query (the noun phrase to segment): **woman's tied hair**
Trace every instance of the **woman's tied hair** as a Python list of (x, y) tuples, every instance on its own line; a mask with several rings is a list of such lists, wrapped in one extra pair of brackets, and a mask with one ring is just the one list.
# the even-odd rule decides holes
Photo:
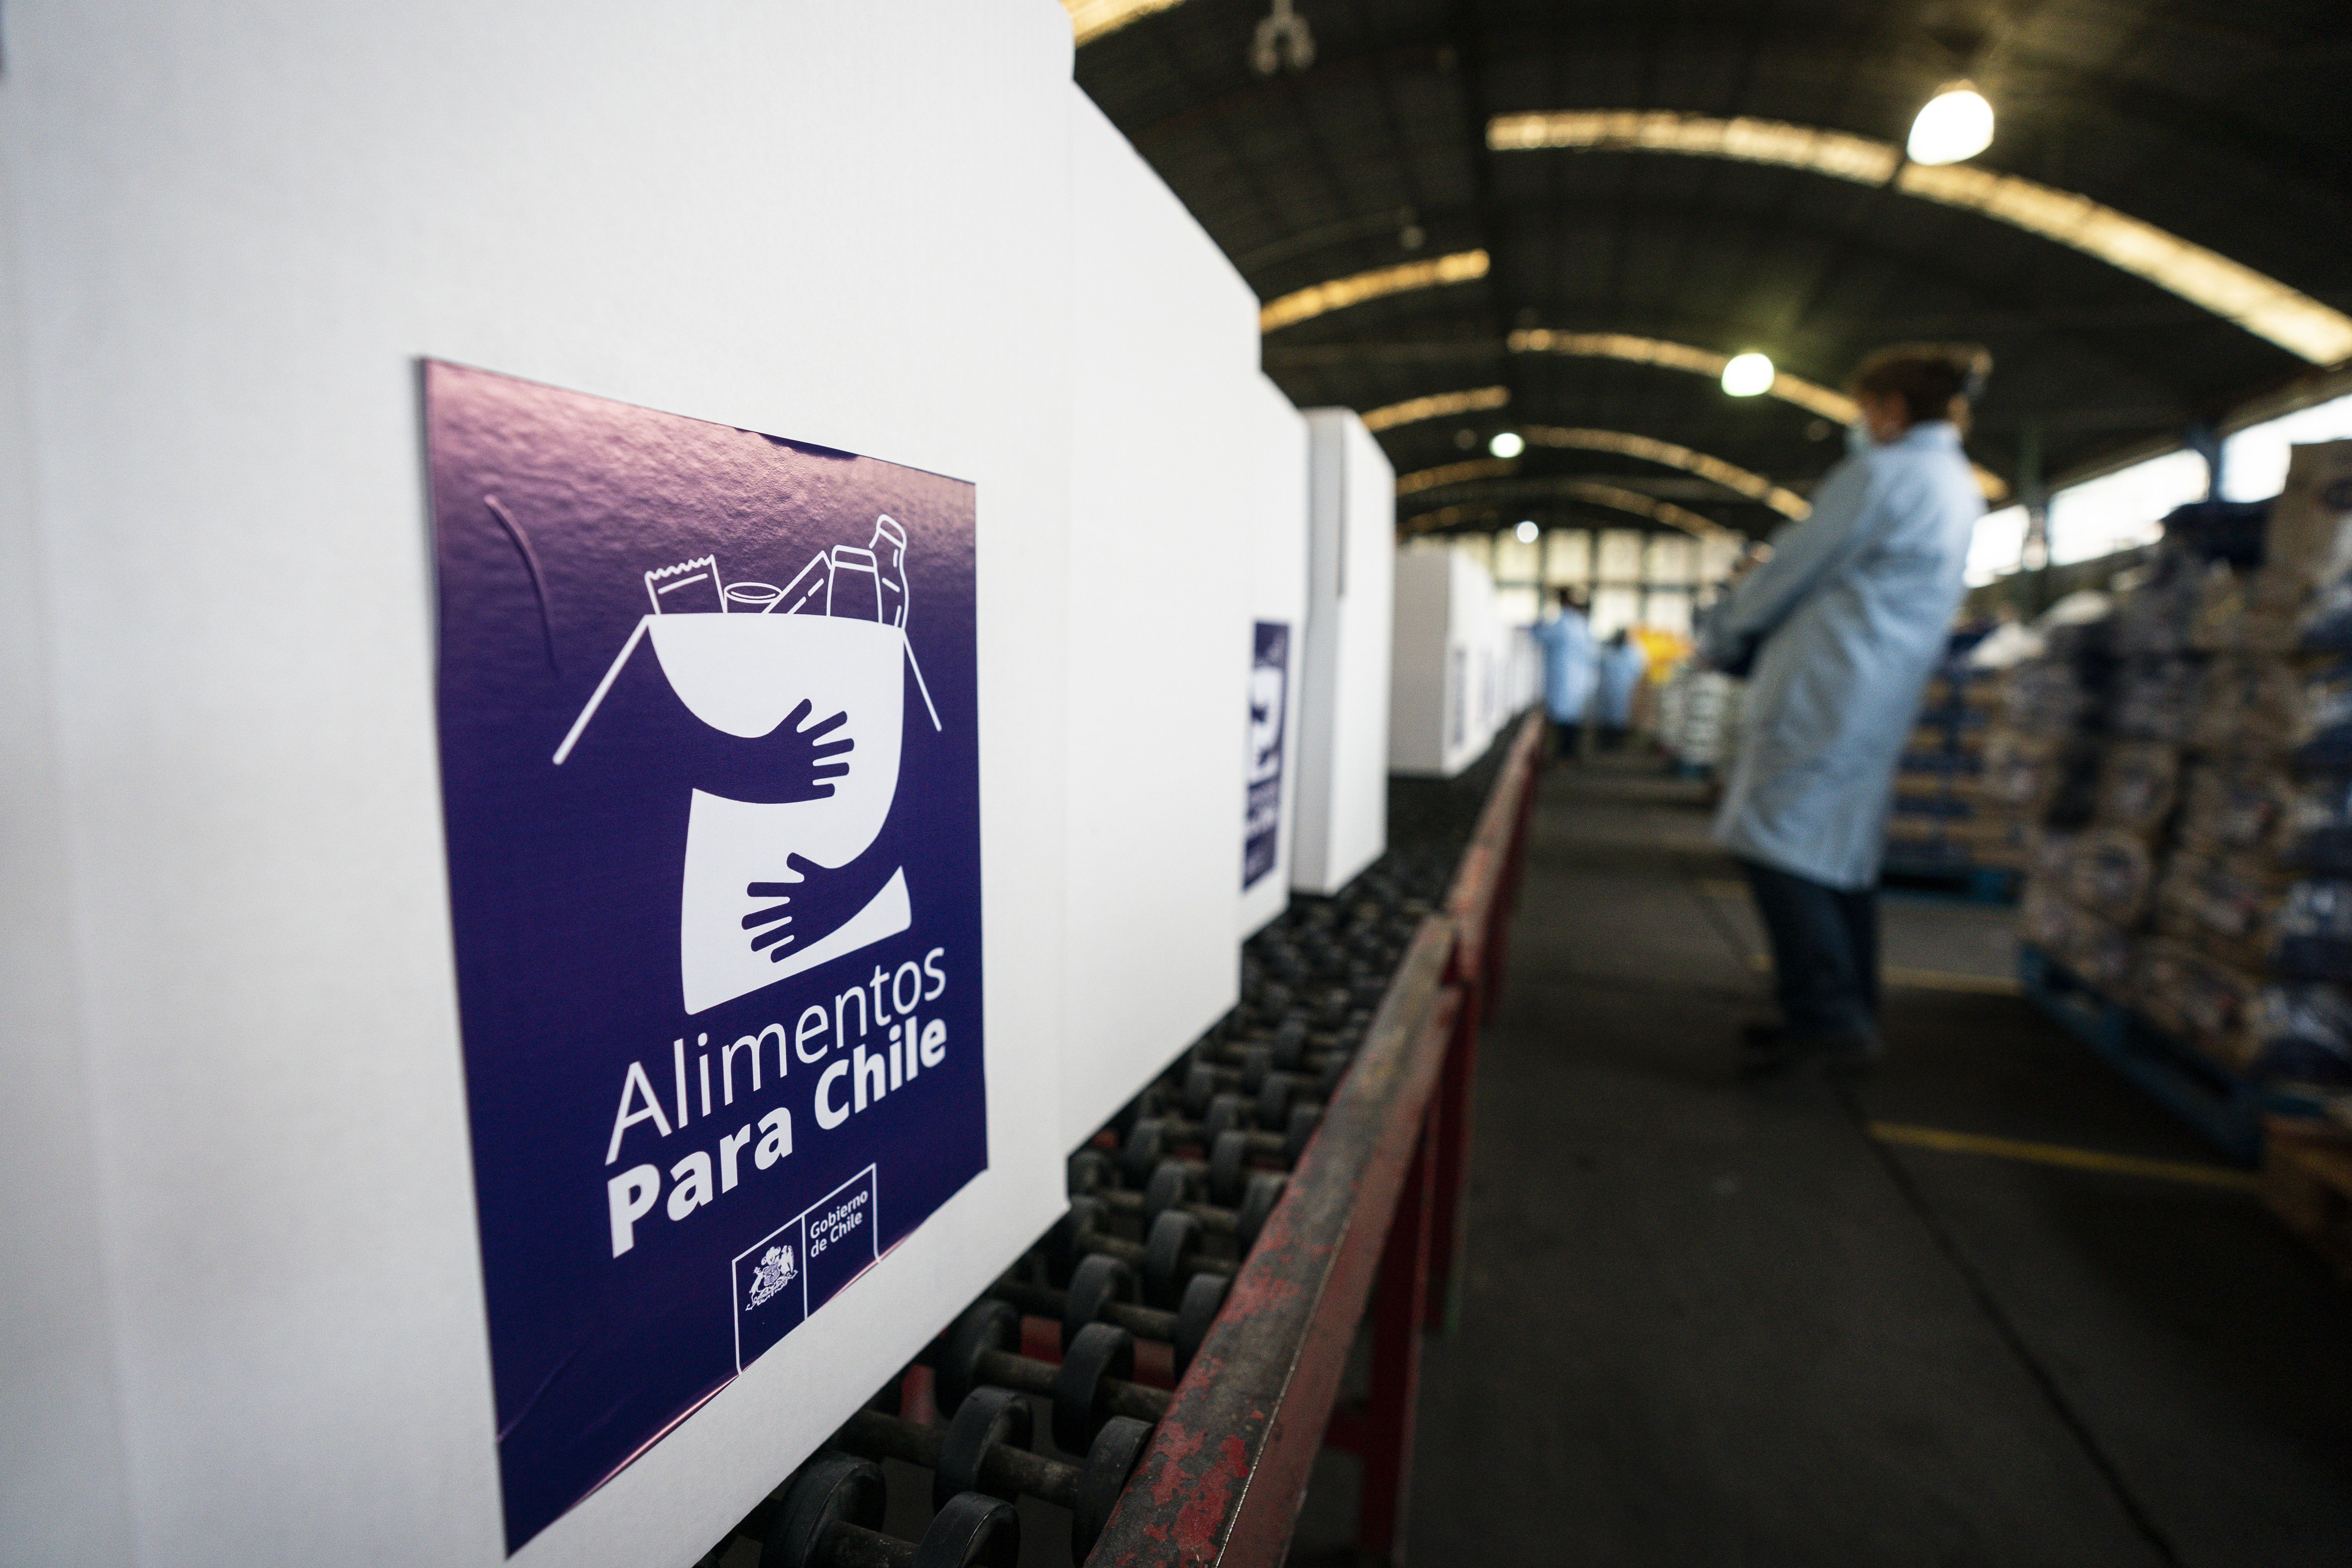
[(1907, 425), (1944, 418), (1966, 428), (1970, 405), (1981, 395), (1993, 362), (1990, 351), (1978, 344), (1917, 342), (1891, 345), (1874, 352), (1864, 360), (1852, 376), (1849, 388), (1857, 398), (1895, 398), (1903, 405)]

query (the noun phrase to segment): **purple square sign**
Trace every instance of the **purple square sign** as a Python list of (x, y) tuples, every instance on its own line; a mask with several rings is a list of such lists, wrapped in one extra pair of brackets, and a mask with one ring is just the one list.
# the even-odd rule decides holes
[(435, 362), (423, 367), (439, 596), (438, 715), (456, 959), (509, 1552), (577, 1503), (804, 1322), (985, 1167), (972, 486), (846, 453)]

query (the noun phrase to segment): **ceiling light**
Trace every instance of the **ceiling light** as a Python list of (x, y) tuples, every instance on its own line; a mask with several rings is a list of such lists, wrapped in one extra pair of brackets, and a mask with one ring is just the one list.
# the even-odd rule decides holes
[(1522, 521), (1517, 526), (1515, 532), (1518, 541), (1523, 543), (1534, 543), (1538, 537), (1539, 531), (1538, 525), (1532, 521)]
[(1307, 22), (1292, 10), (1292, 0), (1274, 0), (1271, 14), (1258, 24), (1249, 53), (1250, 63), (1259, 76), (1272, 77), (1286, 65), (1290, 70), (1303, 72), (1314, 63), (1315, 47)]
[(1954, 163), (1975, 156), (1989, 145), (1993, 136), (1994, 114), (1990, 104), (1969, 82), (1961, 81), (1945, 85), (1922, 107), (1915, 120), (1906, 149), (1913, 163), (1933, 165)]
[(1762, 353), (1749, 352), (1735, 355), (1725, 365), (1719, 379), (1723, 389), (1729, 395), (1742, 397), (1758, 395), (1771, 389), (1777, 374), (1771, 360)]
[(1525, 444), (1521, 437), (1515, 432), (1506, 430), (1496, 434), (1488, 443), (1490, 452), (1495, 458), (1507, 459), (1518, 457), (1524, 449)]

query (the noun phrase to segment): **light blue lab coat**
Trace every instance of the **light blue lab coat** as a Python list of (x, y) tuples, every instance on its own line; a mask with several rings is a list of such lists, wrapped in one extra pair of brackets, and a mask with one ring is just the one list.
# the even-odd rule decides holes
[(1811, 516), (1775, 533), (1770, 559), (1750, 573), (1706, 620), (1703, 650), (1711, 660), (1727, 660), (1755, 635), (1764, 637), (1748, 696), (1739, 752), (1715, 827), (1715, 839), (1736, 855), (1844, 890), (1859, 890), (1877, 879), (1895, 771), (1961, 596), (1966, 552), (1984, 504), (1951, 423), (1917, 423), (1900, 437), (1839, 464), (1822, 483)]
[(1564, 607), (1555, 616), (1538, 623), (1531, 633), (1545, 650), (1545, 700), (1549, 717), (1556, 722), (1566, 724), (1581, 723), (1594, 682), (1594, 649), (1586, 616), (1573, 609)]
[(1624, 645), (1606, 647), (1599, 655), (1596, 720), (1604, 726), (1627, 729), (1631, 724), (1633, 694), (1646, 670), (1647, 659), (1642, 648), (1629, 639)]

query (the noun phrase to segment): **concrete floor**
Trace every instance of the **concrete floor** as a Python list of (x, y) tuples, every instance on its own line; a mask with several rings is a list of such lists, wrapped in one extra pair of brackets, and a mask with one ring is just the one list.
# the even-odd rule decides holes
[[(1763, 1013), (1762, 942), (1731, 866), (1708, 844), (1702, 793), (1630, 762), (1551, 773), (1541, 793), (1507, 991), (1481, 1056), (1465, 1280), (1455, 1331), (1429, 1344), (1422, 1398), (1408, 1555), (1417, 1564), (2352, 1564), (2352, 1298), (2242, 1189), (1889, 1144), (1866, 1126), (1892, 1122), (2211, 1165), (2209, 1149), (2014, 995), (2000, 994), (2014, 942), (2005, 911), (1891, 897), (1887, 931), (1889, 1061), (1860, 1089), (1740, 1084), (1731, 1061), (1738, 1024)], [(1348, 1460), (1326, 1456), (1293, 1561), (1335, 1560), (1353, 1508)]]

